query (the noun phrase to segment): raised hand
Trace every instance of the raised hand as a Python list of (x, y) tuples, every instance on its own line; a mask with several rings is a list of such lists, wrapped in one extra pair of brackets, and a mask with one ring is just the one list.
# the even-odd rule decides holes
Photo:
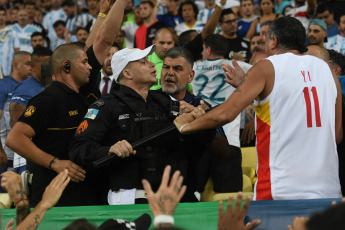
[(174, 213), (178, 204), (183, 196), (186, 190), (186, 186), (182, 186), (183, 179), (179, 171), (175, 171), (171, 179), (170, 184), (168, 184), (171, 167), (166, 165), (163, 175), (160, 187), (156, 193), (152, 191), (150, 183), (144, 179), (142, 182), (145, 190), (147, 194), (147, 198), (149, 202), (149, 206), (154, 215), (154, 216), (163, 215), (168, 215), (172, 216)]
[(245, 74), (241, 67), (239, 66), (235, 60), (232, 60), (232, 65), (233, 63), (234, 68), (229, 65), (226, 63), (222, 63), (223, 69), (224, 70), (227, 77), (227, 79), (225, 79), (226, 82), (230, 84), (236, 88), (240, 85), (245, 77)]
[(55, 206), (56, 202), (57, 203), (61, 196), (64, 190), (68, 184), (70, 180), (68, 171), (66, 168), (65, 170), (58, 174), (50, 183), (46, 188), (45, 191), (42, 196), (42, 200), (40, 201), (40, 205), (46, 209), (47, 210), (48, 210)]
[(218, 230), (249, 230), (253, 229), (258, 226), (261, 222), (260, 220), (255, 220), (251, 222), (246, 225), (244, 225), (244, 221), (245, 215), (249, 206), (251, 199), (250, 197), (247, 198), (241, 210), (241, 208), (240, 208), (242, 200), (242, 194), (243, 193), (239, 192), (234, 208), (233, 207), (233, 195), (229, 196), (228, 202), (227, 205), (226, 211), (224, 214), (223, 203), (221, 200), (219, 203), (219, 213), (218, 226)]

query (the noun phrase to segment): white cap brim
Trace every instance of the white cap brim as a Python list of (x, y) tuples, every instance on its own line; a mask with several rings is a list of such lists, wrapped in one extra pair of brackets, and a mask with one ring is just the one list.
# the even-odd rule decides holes
[(155, 51), (156, 47), (155, 45), (151, 45), (151, 46), (143, 50), (135, 48), (126, 48), (116, 52), (113, 56), (111, 62), (111, 67), (113, 72), (113, 76), (116, 82), (123, 69), (128, 65), (129, 62), (136, 61), (145, 57), (151, 54)]

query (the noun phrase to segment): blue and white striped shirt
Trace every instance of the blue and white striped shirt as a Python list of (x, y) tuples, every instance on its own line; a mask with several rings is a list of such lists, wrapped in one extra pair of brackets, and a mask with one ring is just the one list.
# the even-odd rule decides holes
[(13, 25), (14, 37), (15, 42), (14, 46), (15, 48), (19, 48), (21, 52), (22, 51), (26, 51), (32, 53), (33, 49), (31, 45), (31, 37), (32, 33), (37, 32), (42, 32), (42, 29), (38, 26), (31, 24), (27, 24), (24, 28), (20, 27), (18, 23), (16, 23)]
[(8, 26), (0, 30), (0, 61), (3, 72), (5, 76), (9, 76), (11, 72), (12, 62), (14, 54), (14, 40), (12, 26)]
[(53, 25), (56, 21), (60, 20), (65, 21), (67, 20), (67, 16), (63, 10), (64, 9), (61, 9), (57, 10), (53, 10), (46, 14), (43, 19), (43, 26), (47, 31), (48, 29), (48, 36), (51, 42), (51, 46), (50, 48), (53, 50), (52, 45), (56, 43), (55, 40), (58, 39), (58, 38), (53, 27)]
[(336, 36), (329, 37), (327, 43), (324, 43), (325, 48), (329, 49), (333, 49), (338, 52), (344, 55), (345, 55), (345, 37), (343, 37), (339, 35), (334, 35)]

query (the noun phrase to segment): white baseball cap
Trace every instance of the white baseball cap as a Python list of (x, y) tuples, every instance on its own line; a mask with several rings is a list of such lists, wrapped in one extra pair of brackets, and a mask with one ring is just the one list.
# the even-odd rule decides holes
[(128, 65), (129, 62), (136, 61), (145, 57), (151, 54), (155, 51), (156, 47), (155, 45), (151, 45), (151, 46), (143, 50), (136, 48), (126, 48), (118, 51), (114, 53), (114, 54), (111, 61), (111, 67), (113, 72), (113, 76), (116, 82), (123, 69)]

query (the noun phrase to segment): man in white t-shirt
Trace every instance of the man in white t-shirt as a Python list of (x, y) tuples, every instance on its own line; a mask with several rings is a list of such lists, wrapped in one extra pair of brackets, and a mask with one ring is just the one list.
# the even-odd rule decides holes
[(234, 61), (235, 70), (225, 63), (224, 68), (227, 75), (227, 82), (237, 87), (234, 93), (222, 104), (203, 116), (195, 120), (189, 115), (181, 115), (175, 119), (175, 124), (180, 133), (187, 134), (198, 130), (214, 128), (227, 123), (233, 121), (244, 108), (255, 99), (256, 127), (258, 164), (257, 171), (258, 179), (255, 186), (254, 195), (255, 200), (313, 199), (328, 198), (341, 198), (341, 192), (338, 171), (339, 166), (336, 143), (342, 140), (341, 99), (337, 94), (337, 88), (329, 66), (321, 59), (307, 55), (301, 55), (306, 51), (305, 42), (305, 30), (302, 24), (296, 19), (292, 17), (283, 17), (275, 20), (270, 24), (269, 35), (266, 39), (265, 46), (268, 58), (260, 61), (245, 74)]

